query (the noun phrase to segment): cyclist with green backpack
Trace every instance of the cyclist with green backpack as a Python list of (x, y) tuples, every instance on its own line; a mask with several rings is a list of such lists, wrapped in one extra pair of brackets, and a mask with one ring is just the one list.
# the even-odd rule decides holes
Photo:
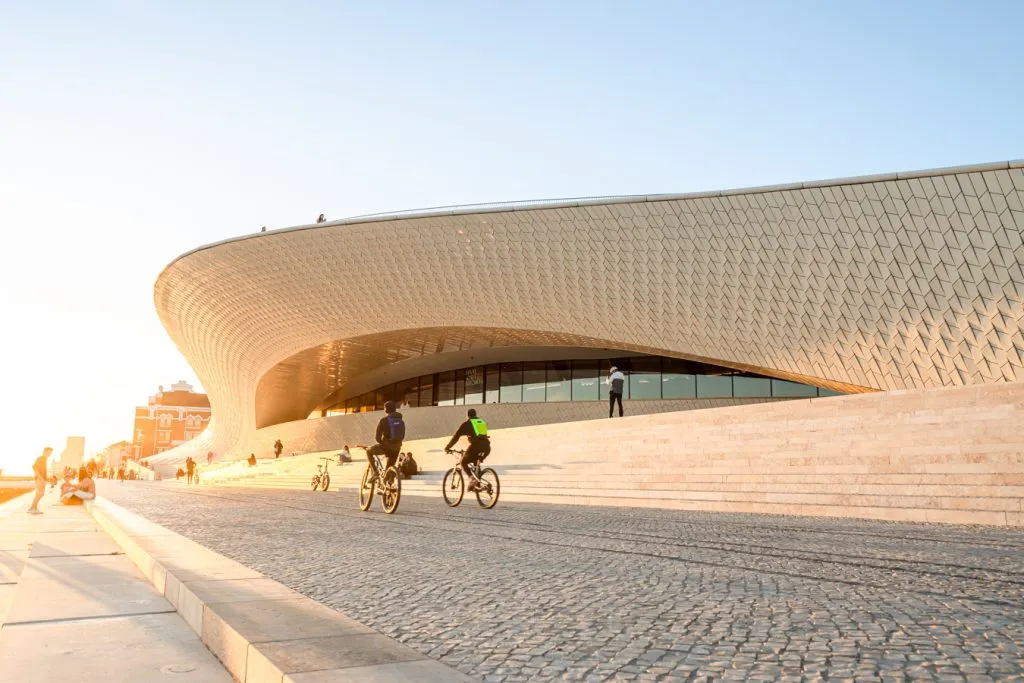
[(480, 463), (490, 454), (491, 446), (487, 430), (487, 425), (485, 421), (477, 417), (476, 410), (471, 408), (467, 412), (467, 420), (460, 425), (444, 449), (446, 453), (450, 453), (452, 448), (459, 439), (464, 436), (469, 440), (469, 445), (460, 461), (461, 468), (468, 478), (470, 491), (476, 490), (478, 483), (468, 466), (475, 461)]
[(386, 468), (395, 467), (405, 435), (405, 424), (402, 414), (396, 410), (394, 401), (386, 401), (385, 406), (385, 415), (378, 423), (375, 434), (376, 443), (367, 450), (368, 460), (375, 476), (380, 475), (375, 466), (375, 459), (368, 456), (375, 455), (386, 455)]

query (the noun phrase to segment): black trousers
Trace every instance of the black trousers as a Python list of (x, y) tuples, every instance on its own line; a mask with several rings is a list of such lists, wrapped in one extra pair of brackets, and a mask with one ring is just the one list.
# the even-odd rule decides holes
[(373, 469), (375, 474), (379, 474), (376, 469), (375, 464), (375, 459), (369, 456), (376, 455), (386, 455), (386, 468), (394, 467), (400, 452), (400, 448), (394, 448), (386, 447), (381, 444), (375, 444), (366, 450), (370, 467)]
[(616, 401), (618, 404), (618, 411), (619, 417), (623, 416), (622, 394), (609, 392), (609, 417), (613, 417), (613, 412)]
[(460, 461), (461, 468), (466, 475), (470, 476), (469, 465), (475, 461), (481, 461), (487, 457), (492, 449), (489, 440), (479, 440), (471, 443), (462, 457)]

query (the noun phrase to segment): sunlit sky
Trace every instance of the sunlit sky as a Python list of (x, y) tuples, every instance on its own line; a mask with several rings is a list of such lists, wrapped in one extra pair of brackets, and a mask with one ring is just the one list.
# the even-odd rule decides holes
[(0, 285), (5, 377), (0, 468), (25, 471), (45, 444), (62, 451), (67, 435), (85, 435), (88, 453), (131, 435), (133, 409), (162, 385), (197, 378), (166, 335), (154, 311), (151, 288), (159, 270), (178, 254), (201, 244), (258, 230), (370, 212), (487, 201), (632, 193), (685, 192), (1024, 158), (1024, 52), (1021, 48), (1024, 3), (1010, 1), (714, 2), (188, 2), (181, 0), (98, 0), (63, 2), (0, 2), (0, 226), (5, 243)]

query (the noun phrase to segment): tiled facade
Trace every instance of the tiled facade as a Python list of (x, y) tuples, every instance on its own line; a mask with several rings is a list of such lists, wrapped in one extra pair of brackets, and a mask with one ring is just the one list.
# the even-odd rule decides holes
[(843, 391), (964, 385), (1024, 380), (1024, 163), (1003, 164), (696, 195), (641, 197), (484, 207), (371, 217), (263, 233), (200, 248), (172, 262), (156, 281), (155, 298), (160, 318), (207, 388), (215, 416), (214, 428), (203, 435), (198, 450), (244, 451), (260, 442), (255, 429), (303, 417), (345, 382), (384, 364), (424, 354), (492, 345), (601, 347), (694, 359)]

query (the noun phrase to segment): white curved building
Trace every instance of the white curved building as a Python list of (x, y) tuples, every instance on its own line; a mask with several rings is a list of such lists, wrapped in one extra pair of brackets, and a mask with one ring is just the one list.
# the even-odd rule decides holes
[(468, 403), (489, 403), (488, 419), (496, 428), (606, 416), (601, 379), (611, 363), (628, 369), (629, 413), (666, 411), (824, 394), (1024, 381), (1024, 161), (977, 166), (688, 195), (637, 196), (464, 207), (362, 217), (261, 233), (204, 246), (179, 257), (161, 273), (154, 288), (160, 319), (209, 392), (214, 424), (196, 441), (152, 460), (178, 461), (194, 450), (235, 458), (266, 454), (277, 437), (291, 450), (314, 450), (367, 439), (376, 416), (366, 415), (391, 397), (404, 405), (411, 439), (449, 432)]

